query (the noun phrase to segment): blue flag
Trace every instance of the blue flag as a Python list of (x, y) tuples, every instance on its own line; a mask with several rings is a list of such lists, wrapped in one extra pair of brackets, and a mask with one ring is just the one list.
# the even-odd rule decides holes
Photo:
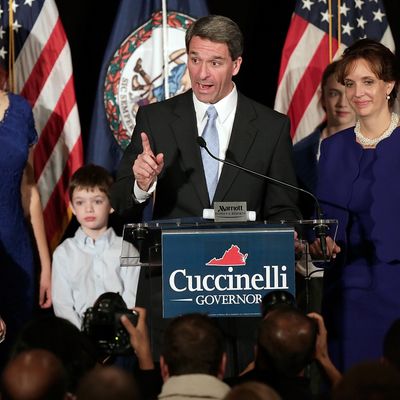
[[(161, 0), (122, 0), (106, 50), (100, 75), (92, 118), (87, 151), (86, 161), (101, 165), (114, 174), (124, 151), (129, 143), (135, 124), (135, 116), (139, 106), (158, 101), (164, 100), (166, 88), (170, 97), (183, 92), (190, 88), (190, 82), (187, 75), (185, 43), (184, 39), (186, 30), (195, 19), (208, 14), (205, 0), (167, 0), (168, 29), (163, 31), (163, 18)], [(169, 66), (167, 88), (163, 78), (165, 64)], [(166, 49), (168, 57), (165, 63), (164, 48), (165, 38), (167, 43)]]

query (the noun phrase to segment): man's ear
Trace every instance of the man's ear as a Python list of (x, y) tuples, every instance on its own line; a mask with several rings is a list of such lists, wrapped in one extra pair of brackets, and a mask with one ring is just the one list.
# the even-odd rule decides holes
[(236, 76), (239, 72), (241, 65), (242, 61), (242, 57), (238, 57), (237, 59), (233, 61), (233, 67), (232, 76)]
[(161, 375), (164, 382), (170, 377), (168, 365), (167, 365), (163, 356), (161, 354), (160, 359), (160, 365)]
[(114, 208), (111, 207), (109, 213), (110, 214), (114, 213), (115, 212)]

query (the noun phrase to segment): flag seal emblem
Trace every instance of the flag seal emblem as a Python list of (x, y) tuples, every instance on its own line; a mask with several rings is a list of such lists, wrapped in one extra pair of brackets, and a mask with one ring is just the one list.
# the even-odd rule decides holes
[[(135, 124), (137, 111), (139, 106), (159, 101), (165, 99), (162, 48), (162, 12), (158, 11), (152, 14), (150, 19), (130, 34), (121, 44), (114, 54), (108, 66), (104, 84), (104, 102), (105, 112), (112, 134), (119, 145), (123, 150), (128, 146)], [(191, 87), (186, 68), (185, 34), (188, 27), (194, 22), (193, 18), (182, 13), (176, 12), (168, 12), (168, 40), (169, 72), (168, 81), (170, 89), (170, 96), (182, 93)]]

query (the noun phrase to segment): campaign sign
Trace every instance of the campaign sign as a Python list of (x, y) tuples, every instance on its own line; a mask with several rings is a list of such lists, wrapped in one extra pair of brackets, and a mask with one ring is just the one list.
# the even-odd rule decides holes
[(262, 297), (271, 290), (285, 290), (295, 294), (294, 259), (294, 229), (289, 227), (278, 227), (276, 228), (253, 228), (202, 230), (163, 230), (162, 235), (163, 296), (163, 316), (167, 318), (191, 312), (207, 313), (212, 316), (259, 316)]

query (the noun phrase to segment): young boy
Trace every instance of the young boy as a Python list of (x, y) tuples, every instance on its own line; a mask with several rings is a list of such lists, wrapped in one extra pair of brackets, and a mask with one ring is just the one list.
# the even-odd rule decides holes
[(109, 214), (113, 212), (110, 202), (109, 193), (113, 179), (104, 168), (94, 165), (87, 165), (77, 170), (72, 177), (69, 190), (70, 206), (80, 225), (73, 238), (67, 239), (57, 247), (53, 255), (52, 286), (53, 305), (55, 314), (70, 321), (80, 329), (84, 314), (88, 307), (92, 307), (97, 298), (105, 292), (118, 292), (123, 298), (129, 309), (133, 308), (135, 304), (140, 267), (120, 267), (120, 257), (122, 246), (122, 238), (116, 235), (112, 228), (107, 228)]

